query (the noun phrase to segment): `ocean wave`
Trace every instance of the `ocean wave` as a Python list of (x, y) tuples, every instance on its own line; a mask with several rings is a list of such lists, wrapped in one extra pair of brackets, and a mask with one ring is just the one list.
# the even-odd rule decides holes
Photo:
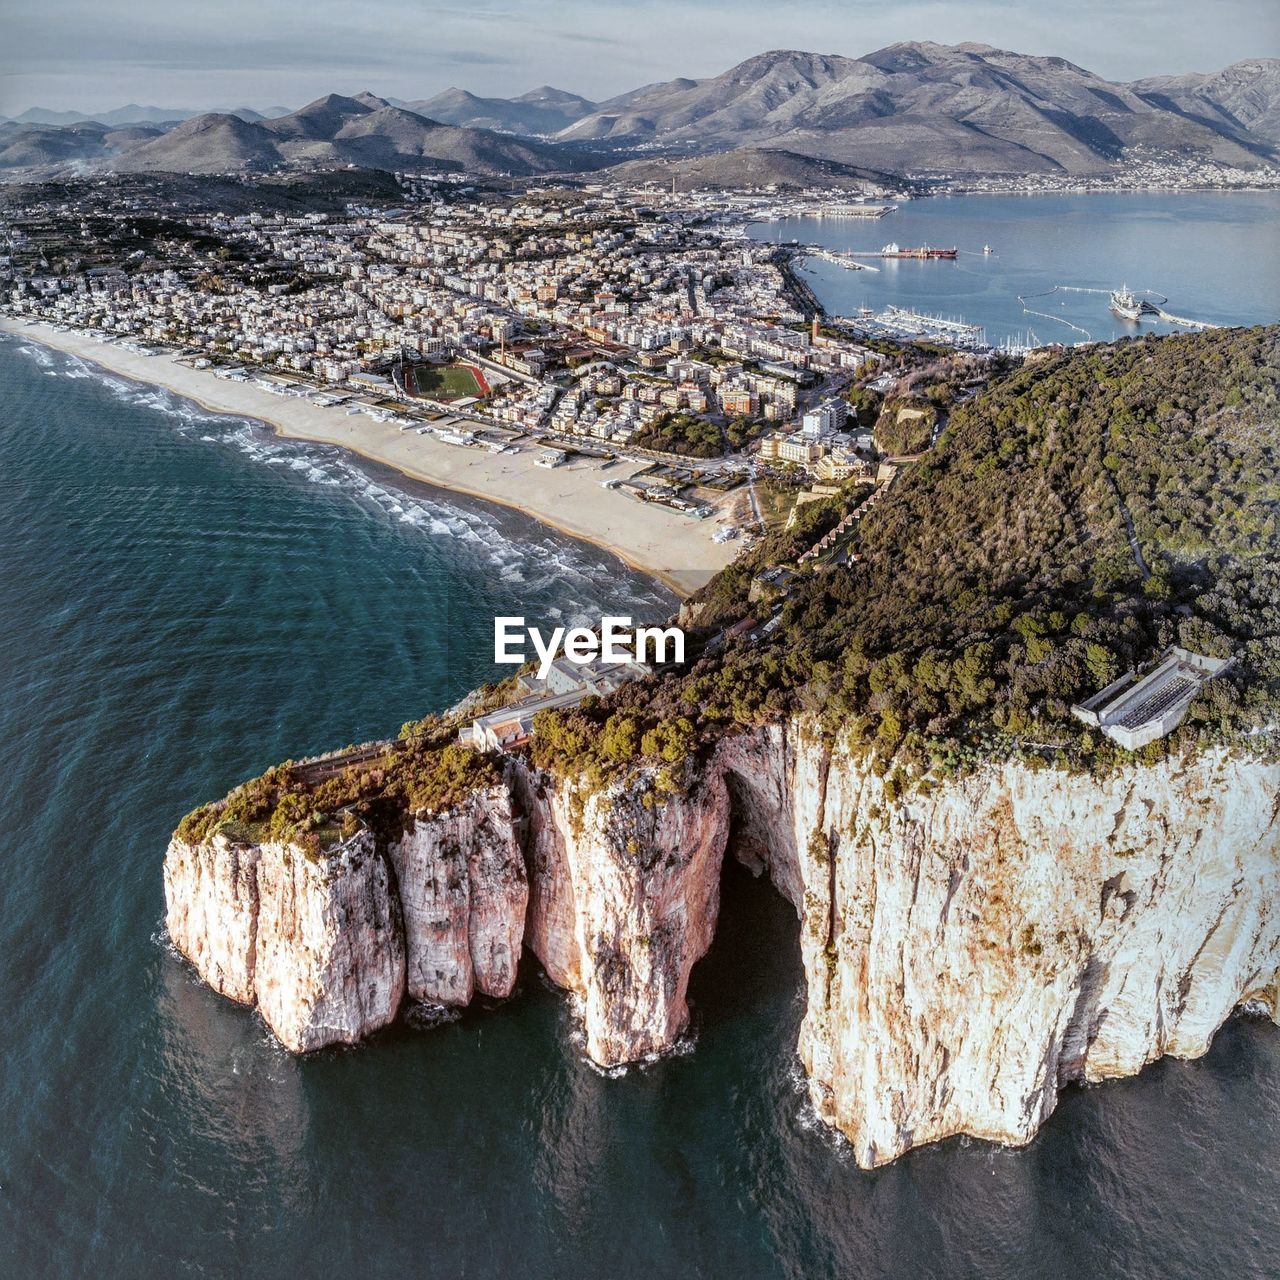
[(16, 335), (18, 344), (16, 348), (17, 352), (24, 357), (32, 360), (43, 368), (50, 369), (54, 368), (57, 363), (55, 353), (48, 348)]
[(449, 543), (488, 567), (488, 580), (518, 590), (522, 601), (546, 619), (573, 625), (590, 624), (604, 607), (646, 618), (663, 617), (670, 609), (670, 596), (632, 570), (619, 574), (617, 562), (591, 547), (549, 535), (529, 517), (533, 531), (513, 528), (514, 517), (498, 509), (458, 505), (423, 495), (373, 476), (354, 456), (337, 447), (279, 438), (258, 420), (210, 411), (166, 389), (124, 379), (77, 357), (25, 341), (17, 347), (55, 377), (92, 378), (123, 404), (163, 415), (180, 434), (199, 442), (233, 448), (251, 461), (271, 466), (309, 484), (340, 492), (389, 524)]

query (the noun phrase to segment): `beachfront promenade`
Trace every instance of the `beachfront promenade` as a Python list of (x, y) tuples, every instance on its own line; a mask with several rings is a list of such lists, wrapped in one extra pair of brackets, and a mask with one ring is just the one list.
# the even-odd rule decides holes
[(608, 549), (634, 568), (658, 578), (681, 595), (688, 595), (734, 558), (736, 546), (713, 543), (708, 526), (658, 503), (641, 503), (600, 485), (602, 478), (626, 479), (643, 468), (641, 463), (616, 464), (604, 473), (597, 459), (582, 459), (551, 469), (536, 466), (541, 450), (498, 454), (451, 444), (335, 408), (322, 408), (303, 399), (279, 397), (249, 383), (216, 378), (210, 371), (191, 368), (168, 354), (148, 355), (72, 330), (60, 332), (48, 325), (0, 317), (0, 331), (24, 337), (98, 365), (123, 377), (163, 387), (214, 411), (265, 421), (281, 436), (342, 447), (424, 483), (514, 508), (555, 528)]

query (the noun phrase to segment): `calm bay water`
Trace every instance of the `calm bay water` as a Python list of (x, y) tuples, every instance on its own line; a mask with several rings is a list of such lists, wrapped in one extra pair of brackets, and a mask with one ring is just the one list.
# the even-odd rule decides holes
[(797, 218), (753, 225), (753, 237), (870, 253), (887, 244), (959, 248), (956, 261), (866, 260), (875, 271), (852, 271), (817, 258), (805, 265), (805, 277), (829, 313), (854, 316), (863, 305), (877, 311), (891, 304), (984, 325), (990, 342), (1033, 334), (1042, 342), (1107, 341), (1141, 332), (1168, 332), (1174, 327), (1162, 322), (1125, 323), (1110, 312), (1108, 294), (1120, 285), (1166, 297), (1170, 314), (1224, 325), (1270, 323), (1280, 320), (1280, 193), (1132, 193), (1087, 195), (946, 197), (909, 201), (881, 219), (824, 220)]
[(400, 488), (329, 453), (287, 444), (12, 341), (0, 341), (0, 429), (0, 747), (5, 762), (0, 827), (0, 1274), (17, 1277), (276, 1276), (328, 1271), (383, 1277), (820, 1277), (1255, 1276), (1273, 1273), (1280, 1218), (1280, 1031), (1258, 1020), (1233, 1019), (1203, 1062), (1158, 1064), (1136, 1080), (1069, 1094), (1042, 1135), (1023, 1152), (950, 1141), (866, 1174), (812, 1117), (794, 1056), (803, 987), (795, 915), (770, 888), (730, 869), (720, 936), (693, 980), (694, 1031), (681, 1053), (607, 1077), (586, 1064), (569, 1007), (526, 959), (518, 998), (435, 1026), (403, 1024), (363, 1047), (293, 1060), (272, 1042), (255, 1016), (208, 992), (163, 941), (160, 863), (169, 831), (184, 810), (279, 758), (364, 739), (450, 701), (487, 674), (492, 614), (664, 609), (666, 598), (608, 557), (506, 513)]

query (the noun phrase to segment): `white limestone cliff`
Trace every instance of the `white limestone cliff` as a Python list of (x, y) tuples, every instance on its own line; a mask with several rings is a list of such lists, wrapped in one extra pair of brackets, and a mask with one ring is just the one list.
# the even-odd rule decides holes
[(211, 986), (241, 1003), (254, 1004), (281, 1043), (296, 1053), (359, 1040), (396, 1019), (403, 997), (466, 1005), (475, 990), (498, 996), (509, 994), (516, 977), (528, 892), (505, 789), (479, 793), (448, 813), (420, 817), (384, 852), (367, 831), (320, 855), (309, 855), (296, 845), (272, 841), (257, 845), (231, 842), (221, 833), (198, 845), (172, 840), (165, 858), (166, 925), (172, 941)]
[(252, 845), (231, 841), (221, 834), (195, 846), (174, 838), (165, 857), (166, 924), (172, 942), (187, 956), (207, 983), (231, 999), (256, 1006), (281, 1043), (299, 1053), (325, 1044), (354, 1042), (394, 1019), (405, 986), (401, 915), (385, 863), (363, 832), (324, 858), (310, 858), (299, 848), (277, 842)]
[(1128, 768), (1102, 780), (1016, 763), (987, 766), (968, 778), (887, 800), (883, 781), (840, 750), (830, 753), (816, 736), (795, 725), (726, 743), (718, 760), (753, 833), (743, 859), (764, 866), (799, 911), (808, 995), (799, 1048), (819, 1114), (849, 1137), (859, 1164), (874, 1167), (922, 1143), (961, 1133), (1013, 1144), (1028, 1142), (1053, 1109), (1062, 1084), (1134, 1074), (1163, 1054), (1187, 1058), (1203, 1055), (1219, 1025), (1245, 1001), (1280, 1013), (1280, 768), (1211, 751), (1192, 762)]
[(166, 926), (171, 940), (191, 961), (203, 980), (214, 990), (240, 1003), (255, 1003), (254, 971), (258, 907), (256, 867), (262, 851), (259, 846), (234, 843), (218, 834), (206, 842), (191, 845), (175, 837), (169, 844), (164, 863), (164, 887), (166, 903)]
[(294, 1052), (305, 1052), (327, 1044), (352, 1043), (393, 1020), (406, 986), (400, 910), (386, 865), (368, 834), (362, 832), (327, 857), (309, 857), (288, 845), (264, 844), (256, 866), (258, 905), (253, 983), (259, 1011), (283, 1044)]
[(960, 1132), (1012, 1144), (1028, 1141), (1049, 1114), (1064, 1083), (1132, 1074), (1163, 1054), (1197, 1057), (1233, 1010), (1246, 1001), (1280, 1014), (1280, 767), (1212, 751), (1190, 761), (1126, 767), (1101, 780), (1016, 762), (990, 764), (961, 779), (915, 785), (899, 800), (865, 763), (800, 719), (727, 739), (679, 794), (665, 794), (654, 771), (642, 768), (593, 793), (513, 762), (507, 787), (477, 793), (459, 811), (420, 822), (381, 856), (370, 846), (327, 878), (297, 865), (286, 875), (279, 846), (171, 845), (165, 871), (171, 937), (215, 989), (258, 1006), (283, 1042), (296, 1049), (355, 1037), (394, 1018), (399, 982), (415, 998), (465, 1004), (475, 990), (503, 996), (511, 990), (522, 940), (556, 983), (578, 996), (590, 1056), (606, 1066), (669, 1049), (686, 1026), (688, 975), (715, 935), (724, 852), (767, 874), (798, 911), (808, 999), (798, 1047), (818, 1113), (848, 1136), (859, 1163), (872, 1167), (921, 1144)]
[(722, 783), (713, 775), (692, 799), (661, 793), (652, 771), (643, 770), (600, 791), (585, 795), (579, 787), (554, 784), (543, 775), (520, 772), (522, 796), (529, 813), (528, 855), (532, 887), (527, 942), (554, 982), (580, 997), (589, 1055), (602, 1066), (632, 1061), (670, 1048), (687, 1024), (686, 992), (691, 968), (710, 946), (719, 910), (720, 865), (728, 831), (728, 798)]
[(478, 792), (451, 812), (415, 823), (387, 852), (395, 872), (404, 925), (409, 996), (415, 999), (453, 1005), (467, 1005), (476, 991), (503, 998), (514, 989), (522, 945), (528, 890), (523, 858), (514, 835), (510, 797), (504, 786)]

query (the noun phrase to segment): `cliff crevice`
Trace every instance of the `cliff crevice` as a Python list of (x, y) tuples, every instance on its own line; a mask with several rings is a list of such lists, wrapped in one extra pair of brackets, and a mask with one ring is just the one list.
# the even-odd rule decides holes
[(283, 1044), (298, 1051), (358, 1039), (394, 1019), (403, 998), (463, 1006), (478, 992), (503, 997), (513, 990), (522, 947), (529, 947), (554, 982), (577, 997), (590, 1057), (607, 1066), (669, 1050), (688, 1026), (688, 976), (715, 936), (722, 859), (728, 854), (771, 881), (796, 910), (808, 997), (797, 1048), (818, 1114), (846, 1135), (860, 1164), (878, 1165), (915, 1145), (962, 1133), (1014, 1144), (1027, 1142), (1052, 1111), (1062, 1085), (1133, 1074), (1161, 1055), (1200, 1056), (1223, 1021), (1242, 1003), (1277, 1017), (1280, 959), (1280, 768), (1223, 751), (1120, 769), (1098, 778), (1008, 761), (904, 792), (803, 716), (727, 738), (674, 789), (666, 772), (640, 767), (597, 789), (511, 761), (504, 780), (443, 813), (419, 816), (384, 849), (366, 831), (319, 858), (275, 843), (172, 842), (164, 865), (169, 933), (211, 987), (259, 1010)]

